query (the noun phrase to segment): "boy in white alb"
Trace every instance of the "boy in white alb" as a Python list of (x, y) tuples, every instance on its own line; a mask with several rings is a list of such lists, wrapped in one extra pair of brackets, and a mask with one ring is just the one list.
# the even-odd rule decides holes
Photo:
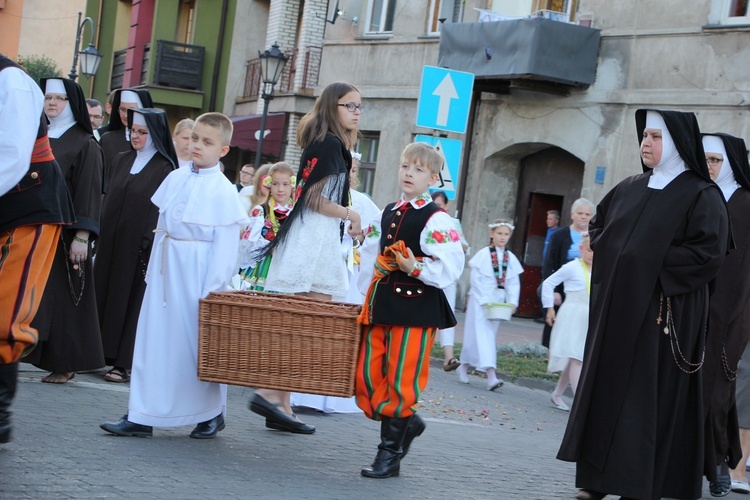
[(146, 279), (147, 287), (138, 323), (135, 345), (128, 414), (116, 423), (104, 423), (100, 427), (110, 433), (123, 436), (152, 436), (152, 427), (172, 427), (197, 424), (189, 437), (202, 439), (213, 438), (224, 426), (224, 414), (226, 403), (226, 386), (197, 380), (198, 314), (199, 300), (210, 292), (224, 290), (234, 272), (241, 228), (249, 221), (230, 181), (221, 173), (219, 159), (228, 153), (232, 130), (231, 120), (219, 113), (207, 113), (198, 118), (192, 131), (190, 149), (192, 166), (172, 171), (151, 199), (160, 212)]

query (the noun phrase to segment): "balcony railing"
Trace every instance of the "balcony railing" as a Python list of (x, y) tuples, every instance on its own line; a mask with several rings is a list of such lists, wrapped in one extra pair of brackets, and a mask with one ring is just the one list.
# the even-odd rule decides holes
[[(298, 63), (299, 51), (295, 49), (285, 67), (276, 90), (281, 93), (291, 93), (297, 91), (311, 90), (318, 84), (322, 51), (322, 47), (310, 46), (303, 54), (304, 59), (300, 69), (303, 73), (301, 82), (298, 88), (294, 88)], [(243, 97), (249, 99), (258, 98), (260, 93), (261, 81), (260, 59), (256, 58), (247, 61), (247, 66)]]
[[(153, 74), (149, 83), (148, 72), (150, 55), (150, 44), (145, 45), (144, 50), (139, 83), (144, 86), (149, 84), (182, 89), (201, 90), (205, 51), (205, 47), (158, 40), (157, 42), (156, 63)], [(112, 72), (110, 86), (112, 90), (122, 88), (126, 65), (127, 48), (114, 52)]]
[(202, 79), (205, 51), (205, 47), (158, 40), (157, 45), (157, 59), (152, 82), (156, 85), (185, 89), (200, 90)]

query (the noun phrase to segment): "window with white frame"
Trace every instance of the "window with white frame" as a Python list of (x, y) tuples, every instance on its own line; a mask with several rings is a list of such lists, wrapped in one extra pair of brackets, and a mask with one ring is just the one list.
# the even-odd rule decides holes
[(396, 0), (368, 0), (367, 19), (366, 25), (367, 29), (367, 33), (391, 33), (393, 30), (393, 23), (396, 4)]
[(356, 149), (362, 156), (359, 165), (359, 185), (358, 190), (372, 196), (377, 158), (380, 136), (379, 132), (361, 132), (360, 140), (359, 138)]
[(750, 24), (749, 0), (726, 0), (725, 19), (725, 24)]
[(430, 0), (429, 5), (427, 33), (431, 35), (439, 34), (443, 22), (458, 22), (460, 18), (460, 12), (461, 2), (456, 0)]

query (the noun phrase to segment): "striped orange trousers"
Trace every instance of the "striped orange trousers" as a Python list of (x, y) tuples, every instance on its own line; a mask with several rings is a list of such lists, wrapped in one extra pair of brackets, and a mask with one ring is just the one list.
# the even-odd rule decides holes
[(355, 388), (357, 404), (370, 419), (379, 420), (383, 417), (408, 417), (414, 413), (418, 399), (428, 380), (430, 352), (436, 335), (436, 328), (365, 325), (356, 373)]
[(0, 232), (0, 316), (0, 363), (7, 364), (18, 360), (37, 343), (38, 336), (37, 331), (30, 325), (38, 309), (51, 268), (61, 230), (61, 225), (42, 225), (22, 226), (8, 231)]

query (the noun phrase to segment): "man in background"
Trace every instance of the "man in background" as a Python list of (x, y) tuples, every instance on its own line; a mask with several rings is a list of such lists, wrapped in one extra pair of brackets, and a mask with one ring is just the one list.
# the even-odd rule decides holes
[(100, 139), (100, 135), (97, 129), (101, 127), (104, 118), (103, 113), (103, 108), (101, 102), (95, 99), (86, 99), (87, 109), (88, 107), (89, 116), (93, 132), (96, 139), (98, 142)]
[(252, 186), (255, 172), (254, 166), (249, 164), (241, 166), (240, 173), (240, 182), (236, 184), (237, 192), (241, 191), (245, 187)]

